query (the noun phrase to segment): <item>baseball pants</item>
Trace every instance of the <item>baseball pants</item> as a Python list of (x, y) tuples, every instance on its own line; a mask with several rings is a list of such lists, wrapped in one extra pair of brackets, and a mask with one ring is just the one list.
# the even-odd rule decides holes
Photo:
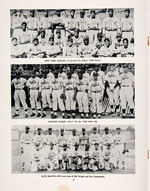
[(64, 100), (60, 98), (62, 97), (60, 97), (62, 93), (61, 89), (57, 89), (59, 90), (53, 90), (52, 95), (53, 109), (53, 111), (57, 111), (58, 109), (58, 108), (62, 111), (66, 110), (65, 109), (63, 101)]
[(42, 96), (42, 104), (43, 108), (46, 108), (48, 102), (49, 109), (50, 108), (52, 108), (52, 100), (50, 98), (50, 90), (48, 89), (43, 89), (41, 94)]
[(92, 92), (91, 95), (92, 100), (91, 107), (91, 111), (92, 113), (96, 113), (96, 111), (99, 115), (102, 111), (102, 104), (100, 100), (102, 96), (102, 95), (99, 91), (98, 93)]
[(88, 99), (88, 94), (85, 92), (78, 92), (77, 95), (77, 101), (79, 109), (79, 112), (82, 113), (82, 112), (87, 113), (89, 112)]
[(120, 93), (121, 105), (122, 109), (126, 109), (127, 103), (128, 103), (129, 108), (132, 109), (134, 108), (133, 95), (133, 87), (129, 86), (127, 87), (121, 87)]
[(31, 108), (34, 109), (37, 107), (37, 109), (41, 109), (41, 105), (39, 101), (37, 101), (39, 92), (38, 90), (32, 90), (31, 88), (30, 93), (30, 100)]
[(20, 101), (25, 111), (28, 107), (27, 108), (26, 97), (25, 92), (22, 88), (21, 90), (15, 90), (14, 96), (15, 104), (15, 109), (18, 110), (20, 109)]

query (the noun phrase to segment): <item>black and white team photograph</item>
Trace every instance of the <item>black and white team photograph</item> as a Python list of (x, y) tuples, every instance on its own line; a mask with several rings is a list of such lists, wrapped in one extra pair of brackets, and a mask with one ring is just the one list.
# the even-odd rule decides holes
[(64, 57), (62, 58), (71, 57), (77, 58), (96, 57), (134, 57), (134, 9), (130, 8), (115, 8), (113, 9), (60, 9), (56, 10), (40, 9), (32, 10), (20, 9), (10, 10), (10, 30), (11, 52), (11, 58), (57, 58)]
[(51, 119), (62, 118), (66, 119), (85, 118), (95, 119), (104, 118), (135, 118), (135, 113), (134, 108), (135, 104), (134, 67), (134, 63), (112, 63), (104, 64), (41, 64), (11, 65), (11, 95), (12, 119), (35, 118), (47, 118)]
[(78, 125), (70, 125), (28, 125), (27, 126), (21, 125), (13, 125), (11, 130), (12, 140), (11, 138), (12, 158), (12, 173), (80, 173), (113, 174), (135, 174), (135, 130), (133, 125), (86, 125), (82, 124)]

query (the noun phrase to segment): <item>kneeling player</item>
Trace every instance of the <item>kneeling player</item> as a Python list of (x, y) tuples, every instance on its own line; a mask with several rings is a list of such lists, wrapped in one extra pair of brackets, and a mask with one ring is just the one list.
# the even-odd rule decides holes
[(47, 153), (47, 156), (45, 158), (45, 168), (49, 171), (58, 169), (58, 152), (56, 148), (54, 147), (54, 143), (51, 142), (49, 148), (46, 149), (48, 149), (46, 153)]
[(68, 147), (67, 148), (67, 144), (64, 144), (63, 146), (63, 150), (60, 151), (59, 158), (59, 163), (60, 169), (64, 171), (70, 169), (71, 167), (71, 160)]
[(79, 144), (76, 143), (74, 146), (73, 150), (71, 152), (71, 169), (74, 170), (80, 170), (82, 167), (81, 163), (82, 165), (82, 159), (81, 150), (79, 148)]
[(100, 169), (100, 171), (103, 167), (102, 160), (101, 152), (99, 148), (99, 144), (97, 143), (94, 144), (94, 149), (90, 149), (90, 153), (89, 151), (90, 155), (89, 153), (90, 158), (89, 167), (90, 170), (96, 171)]
[(106, 171), (112, 172), (112, 170), (114, 167), (114, 163), (113, 152), (111, 146), (111, 144), (108, 144), (106, 149), (104, 150), (103, 151), (103, 155), (102, 153), (103, 158), (103, 162), (104, 168)]
[(85, 150), (83, 150), (82, 155), (82, 170), (85, 170), (83, 171), (88, 170), (89, 162), (89, 146), (87, 143), (85, 146)]
[(36, 144), (35, 147), (35, 151), (33, 153), (33, 157), (31, 165), (31, 172), (37, 172), (43, 170), (44, 170), (44, 162), (43, 151), (42, 147), (40, 150), (40, 144)]

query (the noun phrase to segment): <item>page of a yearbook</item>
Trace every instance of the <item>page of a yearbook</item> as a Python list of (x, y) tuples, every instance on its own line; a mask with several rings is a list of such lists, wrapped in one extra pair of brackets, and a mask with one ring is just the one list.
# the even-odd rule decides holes
[(0, 112), (1, 120), (1, 128), (0, 143), (1, 153), (0, 162), (1, 166), (0, 187), (1, 191), (38, 190), (66, 191), (83, 190), (127, 191), (125, 190), (148, 191), (148, 158), (147, 154), (148, 146), (148, 72), (148, 51), (147, 44), (148, 22), (148, 1), (134, 0), (120, 2), (116, 0), (110, 1), (67, 1), (28, 1), (22, 2), (16, 0), (6, 2), (1, 0), (1, 9), (0, 16), (2, 25), (0, 33), (2, 38), (0, 79), (1, 89), (1, 108)]

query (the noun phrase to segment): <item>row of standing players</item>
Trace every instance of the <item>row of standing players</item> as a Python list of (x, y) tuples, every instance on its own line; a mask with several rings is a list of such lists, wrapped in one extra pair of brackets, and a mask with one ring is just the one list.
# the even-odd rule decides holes
[(30, 127), (26, 127), (25, 132), (21, 134), (20, 141), (21, 146), (22, 168), (24, 171), (26, 162), (30, 163), (30, 168), (31, 172), (35, 172), (43, 170), (64, 170), (62, 171), (71, 170), (90, 170), (94, 171), (101, 170), (106, 170), (111, 171), (114, 169), (125, 169), (125, 153), (130, 152), (127, 148), (127, 143), (125, 135), (122, 131), (120, 127), (116, 128), (115, 134), (111, 134), (108, 127), (105, 127), (103, 135), (99, 135), (97, 127), (93, 127), (92, 133), (88, 136), (85, 128), (82, 128), (81, 134), (77, 135), (76, 129), (72, 129), (72, 133), (68, 138), (65, 134), (64, 128), (61, 128), (59, 136), (56, 136), (52, 128), (48, 128), (48, 134), (44, 135), (41, 128), (37, 128), (36, 134), (34, 136), (30, 131)]
[[(65, 20), (67, 25), (63, 24), (63, 20), (58, 22), (55, 18), (53, 24), (47, 28), (38, 29), (33, 25), (33, 22), (38, 19), (34, 16), (29, 17), (29, 22), (22, 22), (20, 26), (13, 29), (11, 37), (12, 38), (11, 55), (14, 58), (33, 58), (37, 57), (41, 58), (46, 57), (92, 57), (127, 57), (134, 55), (134, 44), (133, 19), (130, 15), (130, 9), (125, 10), (125, 17), (119, 22), (118, 18), (114, 16), (114, 12), (111, 8), (108, 12), (108, 17), (104, 18), (103, 24), (99, 24), (100, 20), (96, 18), (96, 14), (95, 11), (91, 11), (91, 15), (90, 20), (88, 25), (83, 13), (85, 12), (81, 11), (80, 16), (81, 18), (77, 21), (74, 18), (74, 11), (70, 13), (71, 17)], [(78, 23), (79, 26), (75, 26)]]
[[(134, 118), (134, 75), (130, 72), (128, 64), (125, 64), (121, 67), (120, 74), (114, 64), (110, 64), (110, 70), (105, 74), (100, 69), (97, 65), (89, 75), (88, 70), (83, 73), (79, 73), (79, 74), (75, 71), (74, 73), (62, 71), (59, 75), (57, 70), (53, 73), (51, 70), (48, 74), (43, 72), (43, 77), (41, 78), (37, 77), (35, 72), (28, 80), (20, 76), (20, 72), (17, 72), (15, 77), (12, 81), (15, 90), (14, 94), (15, 106), (15, 113), (12, 117), (18, 117), (20, 108), (20, 101), (25, 111), (25, 117), (28, 117), (28, 107), (26, 101), (26, 95), (24, 89), (27, 85), (29, 92), (27, 96), (30, 96), (30, 101), (32, 113), (31, 116), (36, 116), (36, 108), (37, 110), (37, 117), (40, 117), (42, 111), (42, 117), (46, 117), (46, 110), (48, 106), (52, 118), (58, 118), (58, 111), (60, 110), (63, 118), (71, 118), (69, 117), (75, 118), (78, 112), (82, 119), (83, 117), (89, 118), (91, 114), (93, 118), (100, 118), (103, 113), (105, 112), (109, 114), (116, 114), (122, 116), (124, 119), (128, 113), (130, 117)], [(108, 104), (105, 103), (105, 98), (108, 98)]]

